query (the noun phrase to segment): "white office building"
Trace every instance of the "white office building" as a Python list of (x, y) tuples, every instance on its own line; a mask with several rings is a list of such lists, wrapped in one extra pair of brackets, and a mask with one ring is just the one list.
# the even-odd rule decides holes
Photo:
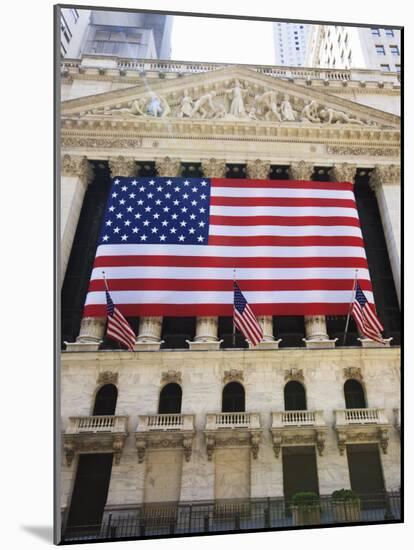
[(308, 36), (312, 25), (278, 22), (274, 24), (275, 64), (279, 66), (304, 66)]

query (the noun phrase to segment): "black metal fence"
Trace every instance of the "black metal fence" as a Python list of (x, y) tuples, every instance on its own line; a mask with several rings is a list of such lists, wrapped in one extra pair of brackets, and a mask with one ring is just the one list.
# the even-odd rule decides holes
[(219, 501), (200, 503), (157, 503), (145, 504), (137, 508), (133, 513), (115, 512), (108, 514), (100, 525), (67, 526), (63, 531), (62, 542), (74, 542), (149, 538), (159, 536), (229, 532), (239, 532), (244, 530), (281, 529), (307, 525), (325, 525), (354, 523), (397, 521), (401, 520), (400, 499), (399, 491), (373, 495), (361, 495), (357, 502), (340, 503), (332, 501), (331, 497), (322, 496), (318, 506), (299, 509), (291, 506), (289, 502), (282, 498), (270, 498), (243, 500)]

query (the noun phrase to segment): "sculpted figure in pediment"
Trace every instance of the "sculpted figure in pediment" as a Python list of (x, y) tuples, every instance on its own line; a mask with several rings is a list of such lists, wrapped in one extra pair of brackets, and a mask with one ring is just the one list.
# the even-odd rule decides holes
[(247, 90), (242, 88), (238, 80), (236, 79), (234, 87), (229, 89), (225, 89), (225, 93), (230, 95), (231, 98), (231, 102), (229, 110), (229, 114), (238, 117), (246, 117), (246, 112), (244, 102), (243, 95), (247, 94)]
[(257, 108), (257, 114), (262, 117), (266, 120), (270, 120), (275, 119), (280, 122), (282, 119), (278, 109), (277, 102), (277, 96), (274, 91), (270, 90), (265, 92), (261, 95), (255, 97)]
[(193, 108), (193, 101), (187, 90), (185, 90), (177, 116), (181, 118), (186, 117), (191, 117)]
[(292, 107), (292, 106), (289, 100), (289, 96), (285, 94), (284, 97), (283, 101), (281, 103), (280, 108), (282, 120), (287, 121), (295, 121), (296, 119), (296, 114)]
[(364, 123), (358, 119), (349, 117), (346, 113), (329, 108), (324, 108), (320, 110), (319, 115), (322, 121), (329, 124), (342, 123), (349, 123), (361, 125), (364, 125)]
[(305, 120), (312, 122), (317, 123), (321, 122), (320, 118), (318, 115), (318, 105), (315, 100), (312, 100), (306, 104), (302, 110), (301, 115), (301, 121)]
[(195, 103), (190, 116), (193, 117), (196, 115), (199, 115), (201, 119), (210, 118), (215, 115), (219, 115), (220, 111), (217, 106), (215, 106), (212, 99), (216, 96), (216, 92), (213, 90), (205, 94), (200, 97)]

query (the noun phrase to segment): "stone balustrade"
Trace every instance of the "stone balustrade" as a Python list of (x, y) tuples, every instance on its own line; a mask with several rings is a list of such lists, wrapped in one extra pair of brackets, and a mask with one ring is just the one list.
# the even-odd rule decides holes
[(69, 434), (113, 432), (127, 432), (127, 424), (128, 416), (100, 415), (95, 416), (78, 416), (69, 418), (69, 425), (65, 433)]
[(389, 429), (390, 425), (384, 410), (380, 408), (357, 408), (355, 409), (345, 409), (335, 410), (335, 422), (334, 427), (337, 433), (337, 444), (341, 455), (345, 454), (346, 444), (361, 443), (368, 443), (377, 442), (381, 447), (384, 454), (387, 453), (389, 437)]
[(184, 414), (159, 414), (155, 415), (142, 415), (138, 417), (138, 421), (137, 432), (144, 432), (166, 430), (164, 431), (173, 430), (194, 430), (194, 415)]
[(387, 424), (388, 422), (384, 409), (374, 408), (358, 408), (354, 409), (344, 409), (335, 411), (336, 421), (336, 425), (365, 424)]
[(215, 413), (206, 415), (206, 430), (216, 430), (226, 428), (234, 429), (241, 428), (253, 429), (260, 428), (260, 413), (232, 412), (228, 413)]
[(297, 411), (279, 411), (271, 413), (272, 415), (272, 428), (284, 427), (307, 426), (321, 426), (326, 424), (323, 418), (323, 411), (303, 410), (299, 410)]

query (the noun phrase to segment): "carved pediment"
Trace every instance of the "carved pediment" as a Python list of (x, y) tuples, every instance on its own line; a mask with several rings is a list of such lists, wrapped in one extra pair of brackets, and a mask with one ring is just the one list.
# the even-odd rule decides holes
[(152, 83), (150, 89), (141, 85), (66, 101), (62, 105), (62, 117), (93, 121), (111, 120), (115, 122), (141, 121), (147, 125), (165, 123), (169, 120), (189, 124), (210, 121), (237, 123), (242, 122), (254, 125), (266, 123), (278, 126), (337, 127), (362, 128), (388, 128), (397, 129), (399, 125), (399, 117), (360, 104), (300, 85), (266, 75), (245, 67), (232, 66), (201, 74), (190, 75), (179, 79), (163, 80)]

